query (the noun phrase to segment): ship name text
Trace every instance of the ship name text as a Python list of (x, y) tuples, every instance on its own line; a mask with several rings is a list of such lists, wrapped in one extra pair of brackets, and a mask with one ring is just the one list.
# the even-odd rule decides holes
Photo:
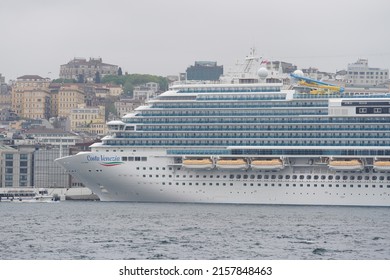
[(118, 156), (107, 156), (99, 155), (101, 156), (95, 155), (94, 156), (88, 155), (87, 157), (87, 161), (100, 161), (104, 162), (109, 161), (121, 161), (121, 158)]

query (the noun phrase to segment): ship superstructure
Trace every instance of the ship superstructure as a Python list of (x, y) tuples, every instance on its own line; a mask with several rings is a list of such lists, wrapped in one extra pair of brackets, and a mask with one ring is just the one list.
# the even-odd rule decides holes
[(71, 174), (79, 178), (103, 201), (187, 202), (206, 203), (296, 204), (307, 205), (345, 205), (390, 206), (390, 94), (348, 94), (334, 87), (322, 84), (313, 95), (313, 83), (309, 86), (302, 84), (295, 89), (285, 90), (282, 84), (250, 83), (246, 84), (218, 84), (176, 85), (121, 120), (108, 122), (109, 133), (102, 141), (91, 146), (92, 151), (56, 160)]

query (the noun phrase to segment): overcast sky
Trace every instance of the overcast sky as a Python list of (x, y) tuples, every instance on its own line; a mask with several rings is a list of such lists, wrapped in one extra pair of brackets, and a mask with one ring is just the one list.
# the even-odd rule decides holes
[(348, 63), (354, 62), (359, 58), (368, 58), (370, 67), (390, 68), (390, 0), (384, 0), (247, 0), (61, 0), (0, 0), (0, 72), (7, 80), (28, 74), (35, 74), (45, 77), (58, 78), (60, 64), (65, 64), (75, 57), (101, 57), (104, 62), (117, 65), (129, 73), (145, 73), (165, 76), (182, 72), (197, 60), (207, 60), (216, 61), (227, 68), (249, 53), (250, 47), (256, 47), (258, 54), (269, 60), (282, 60), (296, 64), (299, 68), (316, 67), (323, 71), (332, 71), (346, 69)]

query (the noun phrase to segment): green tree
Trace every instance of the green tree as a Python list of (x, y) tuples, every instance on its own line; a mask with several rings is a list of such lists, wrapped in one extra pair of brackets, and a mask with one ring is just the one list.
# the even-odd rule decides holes
[(133, 92), (134, 86), (132, 82), (128, 80), (128, 81), (125, 82), (123, 86), (124, 95), (129, 96), (133, 96)]
[(163, 90), (167, 90), (168, 88), (168, 80), (165, 78), (160, 76), (156, 76), (147, 74), (126, 74), (128, 75), (116, 76), (106, 76), (102, 78), (102, 82), (105, 83), (111, 83), (123, 86), (125, 95), (132, 95), (134, 87), (143, 84), (150, 82), (154, 82), (159, 83), (160, 89)]

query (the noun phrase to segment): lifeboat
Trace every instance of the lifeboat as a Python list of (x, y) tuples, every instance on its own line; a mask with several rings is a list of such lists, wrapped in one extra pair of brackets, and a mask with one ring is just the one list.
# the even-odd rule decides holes
[(283, 164), (282, 160), (278, 159), (256, 159), (251, 161), (251, 168), (255, 170), (280, 170), (284, 168), (284, 164)]
[(209, 158), (195, 158), (191, 159), (184, 159), (182, 163), (183, 163), (183, 167), (189, 169), (202, 169), (211, 170), (214, 166), (214, 165), (213, 161)]
[(374, 169), (378, 171), (390, 171), (390, 160), (378, 160), (374, 162)]
[(248, 163), (243, 159), (219, 159), (218, 161), (217, 159), (216, 166), (217, 168), (222, 170), (244, 170), (248, 168)]
[(365, 168), (360, 160), (353, 159), (349, 159), (343, 160), (337, 159), (339, 160), (330, 160), (328, 167), (332, 170), (352, 170), (350, 171), (358, 170), (362, 170)]

